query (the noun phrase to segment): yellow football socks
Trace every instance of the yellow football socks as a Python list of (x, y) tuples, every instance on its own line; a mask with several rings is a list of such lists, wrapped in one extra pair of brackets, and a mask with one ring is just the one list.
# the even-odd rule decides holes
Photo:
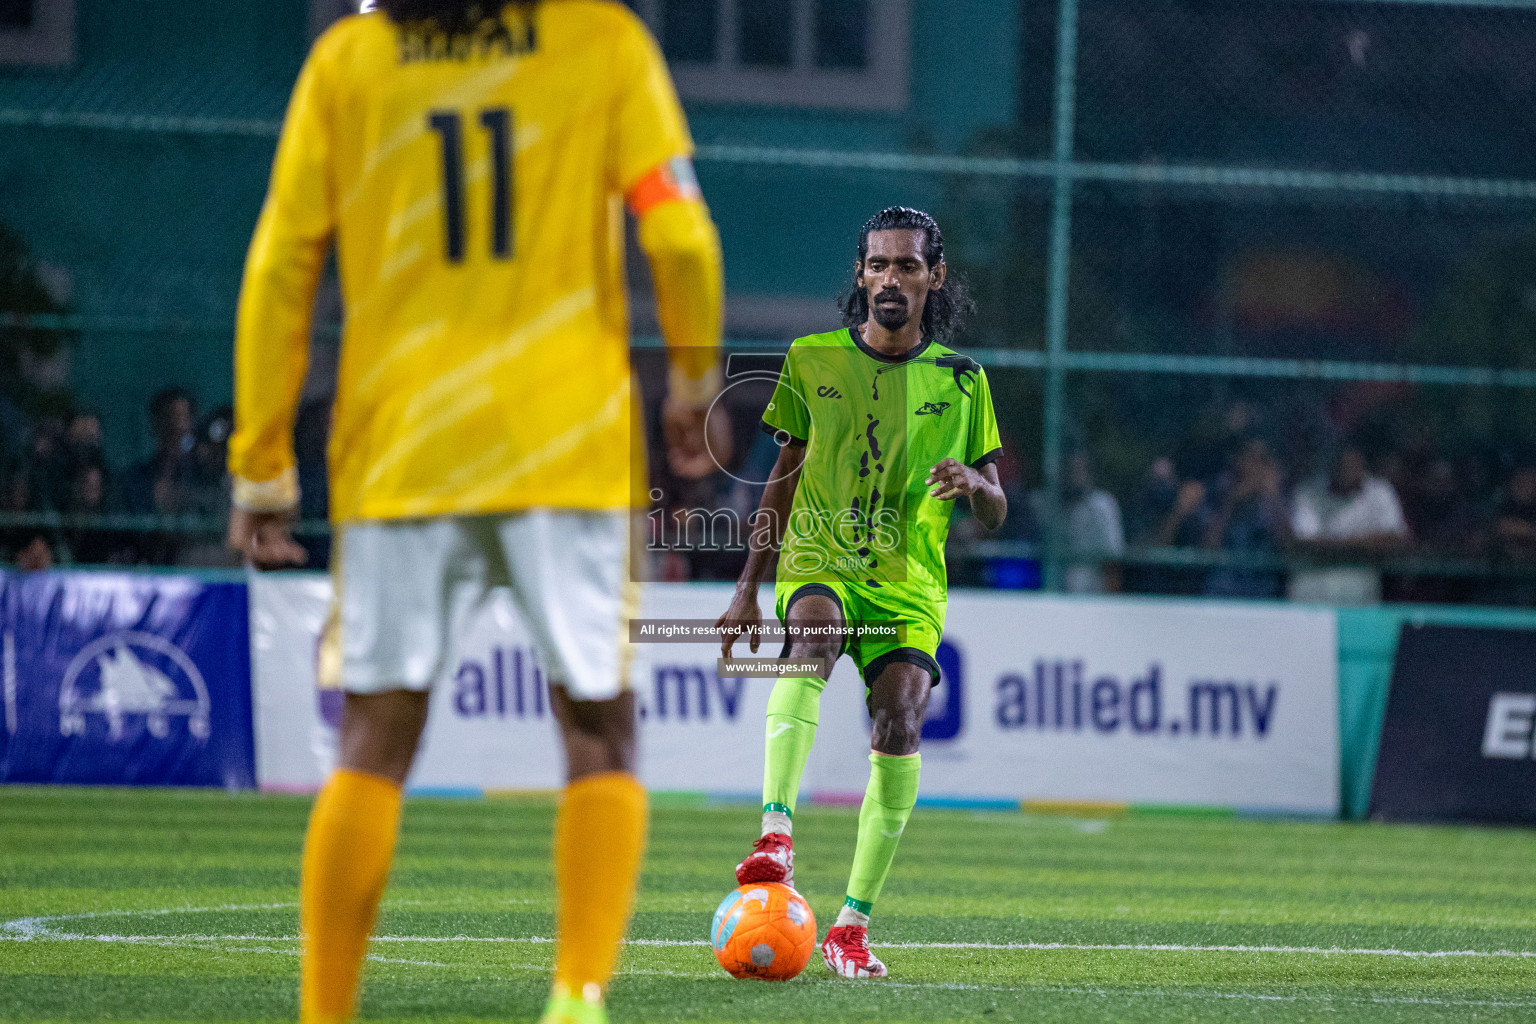
[(332, 1024), (349, 1020), (354, 1012), (360, 970), (378, 905), (386, 883), (398, 830), (401, 802), (400, 786), (382, 777), (339, 768), (319, 793), (312, 810), (302, 861), (300, 924), (302, 943), (300, 1019), (303, 1024)]
[(566, 786), (556, 820), (554, 846), (558, 914), (554, 991), (556, 999), (573, 998), (598, 1003), (613, 973), (633, 902), (646, 835), (647, 795), (640, 783), (630, 773), (609, 772), (584, 777)]

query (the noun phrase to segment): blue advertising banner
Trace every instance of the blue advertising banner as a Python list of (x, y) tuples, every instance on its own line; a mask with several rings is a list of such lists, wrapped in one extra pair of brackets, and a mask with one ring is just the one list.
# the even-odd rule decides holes
[(251, 789), (255, 784), (247, 591), (242, 583), (209, 583), (194, 578), (87, 572), (0, 573), (0, 680), (3, 684), (3, 729), (0, 733), (0, 782), (214, 786)]

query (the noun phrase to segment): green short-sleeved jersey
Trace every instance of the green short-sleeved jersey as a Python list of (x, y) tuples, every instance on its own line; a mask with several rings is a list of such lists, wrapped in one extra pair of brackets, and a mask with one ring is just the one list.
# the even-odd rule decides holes
[(763, 417), (763, 428), (783, 443), (808, 445), (779, 559), (778, 583), (844, 582), (862, 587), (897, 586), (910, 595), (944, 601), (947, 585), (944, 551), (953, 503), (932, 497), (926, 480), (932, 467), (947, 457), (978, 468), (1000, 456), (1001, 446), (987, 377), (978, 363), (940, 344), (925, 341), (901, 357), (886, 356), (867, 345), (855, 330), (845, 329), (796, 339), (789, 351), (776, 389)]

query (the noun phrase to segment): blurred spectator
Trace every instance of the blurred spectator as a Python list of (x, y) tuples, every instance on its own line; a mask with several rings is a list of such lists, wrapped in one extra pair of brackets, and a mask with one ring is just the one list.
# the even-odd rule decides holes
[(1504, 495), (1497, 508), (1493, 528), (1493, 536), (1500, 553), (1514, 558), (1529, 559), (1536, 555), (1536, 465), (1523, 465), (1515, 470), (1508, 482)]
[(1190, 436), (1182, 447), (1180, 462), (1185, 471), (1192, 480), (1210, 481), (1226, 471), (1248, 440), (1254, 435), (1260, 417), (1257, 408), (1249, 401), (1238, 399), (1216, 412), (1214, 416), (1207, 414), (1196, 421)]
[(738, 424), (724, 404), (713, 409), (706, 423), (707, 448), (687, 455), (673, 448), (651, 460), (663, 515), (658, 522), (662, 536), (651, 539), (655, 578), (668, 582), (735, 579), (745, 563), (748, 519), (755, 507), (758, 488), (744, 484), (736, 472), (744, 464), (733, 459), (735, 451), (744, 451), (743, 462), (750, 460), (765, 481), (772, 471), (769, 455), (777, 459), (777, 446), (751, 423), (752, 431), (744, 444), (735, 436), (747, 430), (745, 421)]
[[(1154, 460), (1132, 503), (1130, 514), (1130, 535), (1133, 544), (1150, 547), (1198, 547), (1203, 538), (1199, 515), (1205, 500), (1205, 485), (1195, 480), (1180, 481), (1173, 458), (1161, 456)], [(1125, 566), (1125, 589), (1137, 593), (1192, 594), (1201, 592), (1204, 578), (1204, 571), (1182, 567), (1143, 564)]]
[(1489, 456), (1485, 453), (1469, 452), (1459, 457), (1455, 463), (1456, 474), (1461, 493), (1468, 496), (1481, 519), (1486, 523), (1492, 519), (1500, 496), (1494, 482), (1494, 473)]
[(99, 515), (107, 512), (107, 486), (104, 469), (100, 466), (87, 464), (79, 467), (72, 476), (70, 497), (66, 510), (73, 515)]
[[(1398, 488), (1407, 525), (1419, 551), (1428, 556), (1465, 557), (1480, 554), (1484, 546), (1487, 518), (1478, 504), (1463, 491), (1459, 474), (1450, 459), (1434, 456), (1415, 473), (1405, 473), (1403, 484)], [(1470, 577), (1415, 574), (1385, 578), (1383, 582), (1384, 598), (1394, 601), (1448, 603), (1469, 601), (1476, 591), (1476, 580)]]
[(0, 468), (0, 511), (13, 512), (24, 512), (31, 511), (31, 482), (24, 463), (19, 461), (14, 461), (9, 465)]
[[(982, 534), (991, 539), (1019, 541), (1029, 543), (1039, 543), (1041, 535), (1040, 522), (1029, 496), (1026, 480), (1025, 456), (1006, 434), (1003, 438), (1003, 453), (995, 462), (1001, 487), (1008, 502), (1008, 514), (1003, 523), (995, 532)], [(964, 507), (969, 515), (969, 502)]]
[(76, 412), (67, 422), (64, 435), (64, 447), (71, 469), (71, 480), (75, 471), (84, 466), (95, 466), (105, 468), (106, 463), (102, 450), (102, 431), (99, 418), (94, 413)]
[(1463, 492), (1456, 468), (1449, 459), (1438, 457), (1433, 459), (1400, 491), (1405, 519), (1411, 534), (1420, 548), (1427, 553), (1458, 556), (1474, 554), (1481, 548), (1485, 521), (1476, 504)]
[[(1337, 435), (1337, 423), (1314, 429), (1322, 416), (1322, 398), (1293, 407), (1237, 400), (1213, 405), (1188, 431), (1176, 462), (1171, 444), (1126, 491), (1125, 521), (1117, 498), (1099, 479), (1088, 451), (1074, 451), (1065, 464), (1061, 526), (1068, 551), (1064, 588), (1079, 593), (1114, 591), (1254, 597), (1279, 594), (1284, 575), (1277, 569), (1140, 564), (1071, 556), (1072, 550), (1117, 555), (1126, 549), (1170, 547), (1268, 555), (1290, 550), (1313, 561), (1293, 579), (1290, 593), (1298, 599), (1346, 603), (1378, 600), (1536, 605), (1536, 462), (1519, 465), (1497, 489), (1501, 449), (1478, 450), (1459, 434), (1444, 443), (1431, 421), (1385, 419), (1360, 428), (1385, 455), (1369, 474), (1358, 444), (1340, 453), (1327, 475), (1298, 489), (1289, 513), (1278, 514), (1283, 470), (1276, 450), (1255, 435), (1284, 437), (1286, 465), (1304, 466)], [(227, 505), (226, 454), (231, 412), (221, 407), (200, 421), (188, 392), (168, 388), (151, 401), (155, 454), (123, 473), (107, 465), (101, 419), (85, 409), (65, 415), (0, 400), (0, 511), (26, 515), (98, 516), (121, 512), (222, 517)], [(658, 552), (662, 578), (674, 579), (733, 578), (743, 553), (722, 549), (728, 518), (745, 526), (779, 450), (757, 431), (751, 396), (732, 410), (732, 423), (711, 421), (711, 448), (691, 460), (668, 462), (657, 445), (650, 463), (653, 485), (662, 489), (668, 549)], [(213, 528), (198, 534), (111, 529), (70, 520), (63, 526), (0, 526), (0, 563), (232, 564)], [(1025, 551), (980, 554), (970, 546), (983, 540), (1039, 544), (1041, 497), (1026, 486), (1021, 451), (1005, 437), (998, 473), (1010, 507), (1004, 526), (988, 535), (959, 503), (951, 525), (951, 584), (1004, 588), (1038, 588), (1041, 563)], [(319, 399), (301, 407), (294, 431), (303, 520), (327, 517), (328, 402)], [(1499, 576), (1469, 574), (1454, 564), (1441, 576), (1403, 573), (1385, 577), (1371, 563), (1410, 544), (1415, 553), (1452, 560), (1491, 555), (1509, 560)], [(313, 567), (327, 566), (329, 539), (303, 537)]]
[[(1397, 495), (1390, 482), (1369, 474), (1365, 456), (1358, 447), (1350, 445), (1339, 450), (1326, 479), (1313, 481), (1297, 490), (1290, 522), (1299, 550), (1332, 559), (1373, 560), (1406, 547), (1410, 533)], [(1293, 573), (1289, 592), (1293, 600), (1351, 605), (1378, 603), (1381, 598), (1381, 572), (1378, 568), (1357, 565), (1307, 569)]]
[[(1061, 540), (1069, 555), (1062, 586), (1066, 592), (1088, 594), (1113, 592), (1121, 589), (1118, 563), (1097, 558), (1073, 561), (1071, 554), (1077, 552), (1091, 553), (1112, 559), (1124, 554), (1125, 540), (1120, 507), (1111, 493), (1096, 486), (1091, 462), (1086, 452), (1078, 451), (1070, 455), (1065, 466), (1061, 509), (1063, 528)], [(1044, 519), (1045, 492), (1037, 491), (1032, 497), (1031, 504), (1034, 515), (1039, 521)]]
[(230, 493), (226, 466), (228, 440), (233, 428), (233, 411), (224, 405), (208, 415), (198, 426), (190, 455), (191, 479), (185, 490), (185, 512), (214, 519), (214, 529), (185, 537), (176, 552), (176, 562), (181, 565), (232, 568), (240, 566), (240, 558), (227, 544), (226, 538)]
[(35, 421), (26, 453), (26, 469), (29, 493), (27, 508), (32, 511), (60, 511), (65, 504), (68, 496), (70, 463), (65, 444), (65, 420), (60, 416), (45, 413)]
[(192, 454), (197, 440), (194, 435), (195, 411), (191, 396), (182, 388), (169, 388), (156, 393), (151, 399), (149, 410), (155, 445), (154, 453), (146, 460), (133, 466), (126, 475), (124, 496), (127, 510), (135, 514), (177, 515), (192, 510), (198, 467)]
[[(194, 432), (195, 412), (191, 396), (182, 388), (168, 388), (156, 393), (151, 399), (149, 410), (156, 451), (147, 459), (129, 469), (124, 482), (124, 500), (127, 512), (139, 515), (180, 515), (195, 512), (197, 465), (193, 452), (196, 442)], [(145, 560), (153, 564), (175, 564), (181, 547), (180, 539), (173, 532), (142, 534), (139, 548)]]
[[(12, 562), (25, 571), (36, 568), (47, 568), (53, 564), (51, 531), (34, 527), (0, 527), (0, 562)], [(19, 461), (13, 461), (8, 465), (0, 466), (0, 513), (24, 513), (33, 511), (31, 481), (26, 465)]]
[[(134, 534), (93, 525), (86, 527), (69, 527), (64, 532), (64, 539), (72, 562), (86, 564), (131, 564), (139, 560)], [(71, 483), (70, 496), (65, 511), (72, 516), (100, 516), (110, 512), (109, 487), (105, 469), (101, 465), (81, 464), (75, 469)]]
[[(1207, 492), (1204, 513), (1202, 544), (1206, 549), (1257, 555), (1279, 553), (1290, 540), (1281, 488), (1281, 471), (1266, 442), (1250, 437), (1232, 456), (1228, 470), (1219, 476)], [(1212, 596), (1247, 598), (1280, 597), (1282, 575), (1272, 570), (1237, 566), (1213, 568), (1206, 576), (1203, 593)]]
[(50, 544), (40, 535), (35, 537), (17, 553), (14, 561), (17, 569), (23, 572), (43, 571), (53, 567), (54, 559)]
[(193, 473), (191, 504), (194, 510), (206, 514), (223, 515), (229, 507), (229, 492), (226, 469), (228, 441), (233, 429), (233, 409), (223, 405), (205, 417), (196, 432), (192, 453)]
[(1154, 460), (1138, 498), (1135, 514), (1135, 534), (1138, 542), (1160, 546), (1194, 546), (1199, 544), (1203, 534), (1199, 527), (1199, 513), (1203, 506), (1206, 493), (1205, 485), (1197, 480), (1179, 481), (1173, 463), (1167, 456)]
[[(1511, 568), (1532, 569), (1536, 560), (1536, 464), (1519, 464), (1511, 473), (1493, 507), (1489, 536), (1491, 553), (1514, 564)], [(1483, 579), (1475, 587), (1474, 599), (1481, 603), (1528, 606), (1536, 605), (1536, 577), (1523, 574)]]

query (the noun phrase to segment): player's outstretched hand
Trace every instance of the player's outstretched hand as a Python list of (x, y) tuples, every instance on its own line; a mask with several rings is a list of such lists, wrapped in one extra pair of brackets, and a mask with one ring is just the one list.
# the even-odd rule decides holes
[(715, 627), (722, 637), (722, 657), (729, 658), (736, 639), (743, 634), (747, 634), (750, 650), (756, 655), (760, 643), (761, 617), (755, 586), (749, 589), (737, 588), (728, 610), (715, 622)]
[(926, 481), (934, 489), (929, 493), (940, 500), (950, 500), (962, 496), (969, 496), (984, 486), (985, 480), (977, 471), (960, 463), (952, 458), (946, 458), (932, 468)]
[(263, 570), (302, 566), (307, 560), (306, 550), (294, 541), (291, 531), (292, 512), (255, 512), (236, 507), (231, 510), (228, 541), (229, 546), (243, 554), (248, 564)]

